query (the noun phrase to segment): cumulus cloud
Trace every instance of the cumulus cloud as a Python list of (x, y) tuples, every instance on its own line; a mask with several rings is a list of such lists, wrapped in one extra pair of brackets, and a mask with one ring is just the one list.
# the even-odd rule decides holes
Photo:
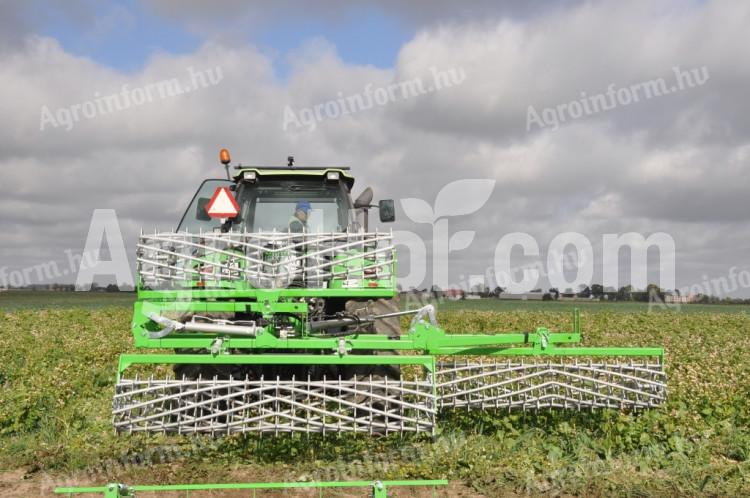
[[(431, 204), (444, 184), (464, 178), (487, 178), (497, 181), (490, 200), (476, 213), (450, 219), (450, 231), (473, 230), (478, 233), (469, 247), (450, 255), (450, 278), (486, 272), (502, 234), (515, 231), (529, 232), (543, 247), (560, 231), (577, 231), (589, 235), (598, 254), (602, 233), (672, 233), (678, 248), (678, 285), (690, 285), (706, 274), (720, 276), (732, 266), (744, 264), (750, 237), (744, 218), (746, 178), (750, 172), (750, 104), (745, 96), (750, 67), (746, 29), (750, 8), (733, 2), (622, 5), (609, 2), (594, 4), (563, 3), (555, 9), (499, 11), (478, 20), (442, 3), (434, 17), (417, 14), (418, 8), (390, 6), (402, 17), (423, 27), (401, 48), (394, 68), (386, 69), (343, 62), (334, 46), (323, 39), (311, 40), (290, 56), (290, 74), (281, 82), (274, 73), (274, 58), (248, 43), (226, 43), (212, 36), (192, 54), (154, 54), (137, 73), (124, 73), (69, 53), (56, 40), (19, 31), (0, 53), (0, 113), (7, 119), (0, 131), (0, 266), (23, 267), (42, 260), (62, 258), (64, 249), (81, 250), (93, 208), (116, 208), (126, 240), (134, 241), (138, 227), (173, 227), (201, 179), (224, 175), (216, 157), (219, 147), (230, 147), (234, 160), (247, 164), (283, 164), (288, 154), (297, 156), (299, 164), (348, 164), (358, 177), (355, 193), (372, 184), (378, 197), (421, 198)], [(606, 89), (671, 75), (673, 67), (707, 67), (711, 77), (704, 85), (567, 122), (556, 129), (526, 129), (527, 108), (555, 106)], [(315, 131), (282, 128), (285, 108), (309, 107), (373, 87), (384, 87), (418, 77), (429, 80), (432, 68), (465, 70), (465, 80), (454, 86), (319, 123)], [(167, 80), (189, 78), (189, 69), (221, 68), (222, 80), (214, 85), (77, 122), (73, 128), (53, 127), (40, 131), (41, 108), (56, 109)], [(169, 2), (156, 2), (150, 8), (193, 24), (218, 12), (257, 13), (240, 2), (207, 12), (196, 2), (178, 10)], [(431, 225), (410, 223), (401, 211), (395, 229), (416, 231), (431, 246)]]

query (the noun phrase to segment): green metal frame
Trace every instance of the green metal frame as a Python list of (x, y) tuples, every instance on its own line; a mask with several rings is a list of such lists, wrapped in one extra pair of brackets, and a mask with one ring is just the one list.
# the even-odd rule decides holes
[(143, 485), (127, 486), (123, 484), (113, 483), (97, 487), (61, 487), (54, 490), (55, 494), (64, 494), (71, 496), (78, 494), (100, 494), (104, 498), (118, 498), (135, 497), (137, 492), (152, 492), (185, 491), (187, 497), (191, 491), (242, 490), (252, 490), (254, 497), (257, 490), (302, 489), (320, 489), (322, 494), (322, 489), (341, 488), (370, 488), (372, 492), (371, 496), (375, 498), (387, 498), (389, 489), (396, 487), (428, 487), (447, 486), (448, 480), (388, 480), (386, 481), (357, 481), (325, 482), (294, 482), (252, 483), (200, 484), (158, 485)]
[[(434, 372), (436, 357), (448, 355), (502, 356), (625, 357), (658, 357), (663, 364), (664, 350), (660, 347), (582, 347), (577, 345), (581, 340), (580, 316), (577, 308), (573, 313), (573, 331), (565, 333), (551, 332), (542, 326), (533, 332), (515, 332), (495, 334), (448, 334), (441, 328), (423, 320), (414, 323), (407, 333), (396, 340), (377, 334), (355, 334), (343, 337), (300, 337), (281, 339), (274, 334), (271, 326), (258, 332), (254, 338), (230, 337), (222, 339), (220, 347), (216, 348), (216, 337), (209, 334), (189, 334), (158, 339), (141, 338), (140, 342), (156, 348), (177, 349), (213, 349), (213, 354), (148, 353), (144, 354), (121, 354), (118, 367), (118, 379), (128, 367), (138, 364), (203, 364), (226, 365), (230, 364), (279, 365), (420, 365), (430, 372)], [(371, 351), (392, 351), (411, 354), (397, 354), (382, 355), (360, 354)], [(238, 353), (246, 350), (251, 354)], [(143, 304), (137, 302), (136, 309)], [(207, 306), (215, 303), (202, 303)], [(262, 354), (252, 353), (261, 350)]]

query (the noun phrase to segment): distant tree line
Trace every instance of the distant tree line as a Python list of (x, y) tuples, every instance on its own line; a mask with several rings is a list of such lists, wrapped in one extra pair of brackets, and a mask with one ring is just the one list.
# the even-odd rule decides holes
[[(657, 284), (649, 284), (645, 290), (634, 289), (631, 285), (625, 285), (616, 290), (612, 288), (606, 288), (600, 284), (582, 285), (576, 290), (568, 288), (561, 291), (556, 288), (549, 288), (545, 293), (541, 288), (532, 290), (528, 294), (543, 294), (543, 300), (576, 299), (585, 299), (618, 302), (668, 302), (670, 296), (680, 296), (680, 290), (661, 289)], [(406, 291), (399, 290), (402, 294), (411, 293), (430, 297), (434, 299), (446, 298), (465, 299), (467, 295), (473, 295), (484, 298), (498, 298), (505, 293), (505, 289), (497, 286), (492, 289), (488, 287), (475, 287), (468, 291), (458, 288), (442, 289), (434, 284), (430, 289), (419, 289), (413, 288)], [(702, 294), (691, 296), (690, 303), (705, 304), (750, 304), (750, 298), (742, 298), (720, 297)]]
[[(50, 284), (32, 284), (20, 287), (10, 286), (6, 287), (7, 290), (19, 290), (42, 291), (72, 292), (76, 290), (76, 286), (73, 284), (68, 284), (52, 283)], [(92, 292), (131, 292), (135, 290), (133, 287), (127, 284), (114, 284), (102, 285), (94, 282), (88, 290)]]

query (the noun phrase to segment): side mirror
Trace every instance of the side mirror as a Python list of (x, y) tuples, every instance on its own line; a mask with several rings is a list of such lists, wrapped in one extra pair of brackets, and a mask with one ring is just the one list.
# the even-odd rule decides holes
[(370, 207), (373, 197), (373, 191), (371, 187), (367, 187), (357, 198), (354, 202), (354, 208), (366, 208)]
[(211, 217), (209, 217), (208, 213), (206, 208), (210, 201), (210, 198), (199, 198), (196, 205), (196, 219), (202, 221), (211, 221)]
[(395, 222), (395, 209), (394, 200), (389, 199), (379, 201), (379, 213), (380, 221), (384, 223), (389, 222)]

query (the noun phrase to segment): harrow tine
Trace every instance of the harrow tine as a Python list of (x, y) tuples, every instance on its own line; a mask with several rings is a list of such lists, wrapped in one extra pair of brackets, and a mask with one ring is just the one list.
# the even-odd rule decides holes
[[(341, 379), (303, 382), (296, 380), (284, 381), (277, 377), (275, 381), (239, 381), (235, 379), (224, 381), (216, 379), (183, 382), (167, 381), (155, 381), (162, 389), (143, 389), (137, 381), (123, 381), (119, 384), (114, 411), (116, 429), (132, 431), (152, 431), (157, 427), (168, 432), (182, 431), (221, 433), (254, 431), (277, 434), (283, 432), (358, 432), (383, 433), (431, 430), (436, 412), (431, 401), (431, 385), (425, 382), (416, 382), (393, 389), (392, 382), (381, 394), (377, 381), (364, 382), (345, 381)], [(177, 408), (164, 410), (165, 401), (177, 401)], [(349, 400), (350, 396), (367, 397), (366, 402), (355, 403)], [(202, 399), (202, 393), (209, 393), (209, 399)], [(225, 402), (233, 406), (220, 407)], [(313, 399), (321, 403), (312, 403)]]
[(614, 362), (594, 363), (590, 360), (584, 365), (576, 359), (570, 364), (549, 359), (543, 362), (529, 363), (522, 361), (515, 363), (509, 361), (488, 366), (482, 362), (471, 365), (442, 365), (438, 372), (438, 400), (441, 407), (494, 408), (501, 407), (527, 409), (561, 408), (566, 409), (599, 408), (638, 409), (656, 407), (666, 399), (666, 384), (661, 363), (640, 366), (630, 361), (626, 363)]
[(575, 357), (570, 363), (549, 359), (541, 362), (515, 361), (439, 364), (437, 371), (413, 380), (368, 377), (345, 380), (340, 376), (315, 380), (308, 374), (305, 381), (293, 375), (289, 381), (277, 376), (271, 381), (262, 376), (258, 380), (231, 378), (224, 380), (218, 378), (189, 380), (123, 379), (118, 383), (113, 408), (113, 418), (116, 429), (121, 432), (157, 431), (162, 432), (226, 434), (238, 432), (255, 432), (277, 434), (284, 432), (318, 433), (363, 432), (373, 435), (379, 434), (434, 431), (437, 411), (451, 408), (524, 410), (609, 408), (635, 410), (657, 407), (666, 400), (666, 387), (662, 363), (608, 362), (580, 361)]

